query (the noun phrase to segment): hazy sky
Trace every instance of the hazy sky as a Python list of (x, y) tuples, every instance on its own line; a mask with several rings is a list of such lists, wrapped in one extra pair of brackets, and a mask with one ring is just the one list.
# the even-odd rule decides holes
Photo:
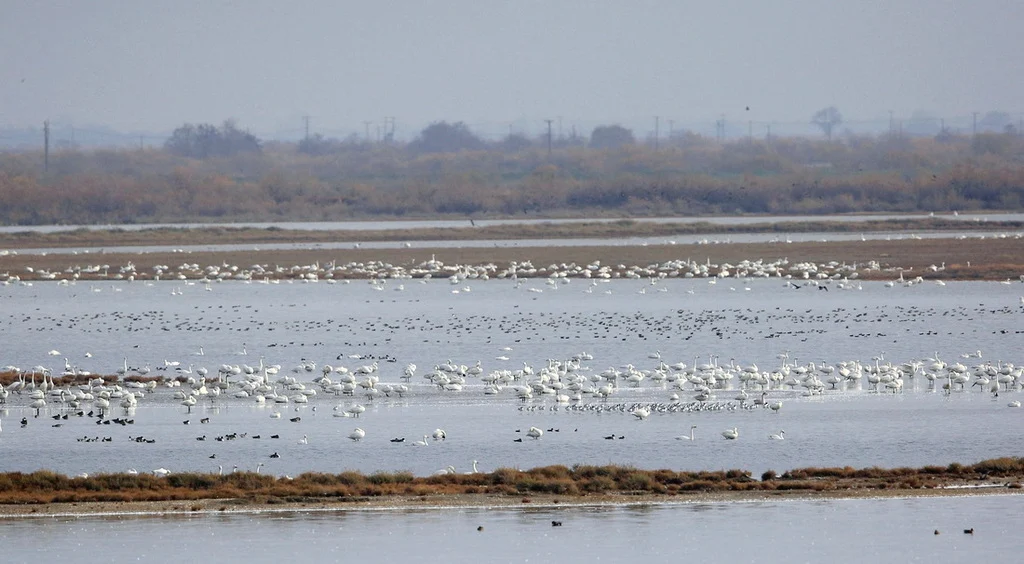
[(1024, 0), (746, 0), (353, 1), (335, 0), (0, 0), (0, 126), (38, 126), (44, 119), (81, 124), (103, 124), (122, 130), (168, 131), (185, 122), (219, 122), (231, 116), (255, 132), (301, 131), (302, 115), (310, 115), (313, 130), (336, 134), (363, 130), (363, 122), (394, 115), (402, 138), (434, 120), (464, 121), (479, 130), (504, 131), (513, 122), (517, 129), (539, 132), (545, 118), (562, 117), (565, 124), (621, 123), (651, 128), (655, 114), (680, 124), (710, 122), (722, 115), (734, 121), (806, 123), (816, 109), (835, 104), (849, 121), (887, 119), (890, 110), (903, 117), (918, 109), (949, 118), (991, 109), (1024, 112)]

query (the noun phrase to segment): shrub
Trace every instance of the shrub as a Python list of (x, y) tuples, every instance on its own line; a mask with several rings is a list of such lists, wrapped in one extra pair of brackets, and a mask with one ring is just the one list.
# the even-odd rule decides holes
[(978, 473), (996, 475), (998, 476), (1010, 474), (1014, 472), (1020, 472), (1024, 467), (1022, 463), (1022, 459), (1009, 457), (991, 459), (982, 461), (973, 465), (973, 470)]
[(403, 484), (412, 482), (415, 478), (413, 474), (409, 471), (392, 473), (382, 472), (376, 472), (367, 478), (370, 483), (378, 485), (387, 484)]
[(655, 482), (649, 473), (638, 471), (632, 472), (622, 477), (617, 480), (620, 489), (630, 491), (649, 491), (654, 488)]
[(518, 480), (521, 473), (517, 470), (509, 468), (499, 468), (494, 471), (491, 476), (491, 483), (497, 485), (502, 485), (515, 484)]
[(602, 493), (616, 489), (616, 484), (614, 480), (605, 476), (593, 476), (593, 477), (582, 480), (580, 487), (583, 491), (590, 493)]

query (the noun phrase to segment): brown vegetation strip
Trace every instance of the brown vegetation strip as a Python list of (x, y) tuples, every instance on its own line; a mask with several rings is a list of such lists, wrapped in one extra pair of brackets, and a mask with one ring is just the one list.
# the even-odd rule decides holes
[[(222, 503), (266, 505), (327, 502), (360, 503), (378, 499), (411, 501), (448, 496), (488, 496), (492, 497), (555, 496), (556, 501), (581, 502), (606, 496), (662, 496), (685, 501), (687, 495), (734, 492), (759, 494), (790, 493), (847, 493), (853, 496), (867, 492), (938, 490), (952, 486), (999, 487), (1017, 491), (1024, 476), (1024, 458), (1007, 457), (982, 461), (971, 465), (926, 466), (921, 468), (802, 468), (779, 474), (768, 470), (758, 480), (742, 470), (688, 472), (668, 470), (644, 470), (626, 466), (548, 466), (522, 471), (504, 467), (490, 473), (437, 475), (419, 478), (407, 472), (379, 472), (368, 475), (350, 471), (337, 474), (309, 472), (290, 479), (242, 471), (226, 475), (183, 473), (158, 477), (146, 474), (107, 474), (85, 477), (70, 477), (48, 471), (0, 473), (0, 505), (17, 506), (60, 503), (137, 502), (218, 500)], [(2, 511), (18, 512), (9, 507)]]

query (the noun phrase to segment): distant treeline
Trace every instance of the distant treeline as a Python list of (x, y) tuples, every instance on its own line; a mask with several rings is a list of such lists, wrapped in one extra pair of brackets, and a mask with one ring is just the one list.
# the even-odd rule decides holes
[(836, 136), (832, 141), (801, 138), (749, 139), (725, 143), (684, 132), (655, 144), (635, 141), (629, 131), (613, 126), (596, 129), (591, 138), (562, 138), (550, 142), (513, 135), (499, 142), (484, 142), (461, 124), (434, 123), (410, 143), (368, 143), (359, 139), (335, 140), (314, 136), (295, 144), (262, 142), (227, 122), (223, 127), (183, 125), (164, 147), (138, 150), (54, 151), (49, 155), (49, 170), (44, 173), (42, 153), (0, 153), (0, 223), (20, 225), (60, 223), (139, 223), (177, 221), (302, 220), (311, 221), (361, 218), (613, 215), (801, 214), (975, 210), (1020, 210), (1024, 205), (1024, 140), (1014, 131), (963, 136), (947, 134), (926, 138)]

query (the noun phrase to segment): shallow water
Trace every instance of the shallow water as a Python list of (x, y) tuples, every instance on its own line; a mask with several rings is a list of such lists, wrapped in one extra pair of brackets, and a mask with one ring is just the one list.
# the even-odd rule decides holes
[[(830, 215), (791, 216), (718, 216), (696, 217), (626, 218), (531, 219), (482, 219), (442, 220), (356, 221), (328, 222), (255, 222), (198, 224), (182, 223), (95, 225), (0, 226), (0, 232), (53, 232), (83, 229), (110, 229), (137, 230), (155, 228), (198, 228), (202, 227), (273, 228), (300, 230), (392, 230), (478, 226), (483, 227), (499, 225), (534, 225), (552, 223), (618, 222), (627, 219), (640, 223), (705, 223), (731, 225), (740, 225), (773, 222), (808, 222), (827, 221), (860, 222), (899, 219), (924, 219), (924, 215), (892, 214), (843, 215), (834, 214)], [(1014, 213), (962, 213), (958, 215), (948, 214), (938, 214), (943, 219), (981, 222), (988, 221), (1024, 221), (1024, 214)]]
[[(159, 561), (164, 562), (224, 561), (271, 562), (299, 558), (304, 562), (372, 561), (379, 562), (592, 562), (659, 561), (681, 558), (728, 562), (1017, 562), (1017, 533), (1024, 523), (1019, 496), (982, 496), (963, 498), (941, 498), (678, 504), (648, 506), (492, 508), (199, 515), (51, 517), (0, 521), (5, 563), (37, 562), (40, 550), (52, 555), (74, 552), (75, 562)], [(974, 527), (973, 536), (961, 532)]]
[[(78, 417), (51, 396), (37, 414), (27, 394), (11, 394), (0, 411), (0, 471), (54, 470), (70, 474), (165, 468), (173, 472), (253, 470), (283, 476), (311, 470), (411, 471), (424, 476), (451, 465), (465, 473), (477, 459), (481, 471), (552, 464), (627, 464), (643, 468), (780, 470), (806, 466), (922, 466), (1020, 454), (1015, 429), (1023, 412), (1006, 406), (1022, 392), (1002, 391), (997, 399), (980, 385), (945, 395), (919, 374), (898, 394), (874, 393), (866, 380), (808, 397), (800, 387), (770, 390), (767, 397), (784, 403), (779, 411), (739, 408), (737, 379), (706, 403), (696, 403), (690, 385), (683, 391), (645, 379), (635, 389), (623, 381), (606, 402), (588, 393), (580, 401), (557, 405), (548, 394), (523, 403), (508, 388), (489, 396), (476, 376), (460, 391), (443, 391), (422, 376), (445, 361), (493, 370), (541, 367), (586, 351), (579, 373), (596, 374), (610, 367), (655, 368), (659, 362), (716, 362), (773, 370), (783, 362), (829, 364), (844, 360), (899, 363), (934, 356), (971, 365), (992, 361), (1021, 363), (1021, 285), (979, 282), (889, 288), (880, 283), (864, 283), (856, 290), (793, 290), (778, 280), (683, 280), (548, 284), (544, 280), (447, 283), (391, 280), (378, 291), (367, 283), (251, 284), (227, 282), (204, 286), (185, 282), (38, 284), (0, 286), (0, 365), (45, 366), (60, 375), (66, 362), (76, 368), (109, 375), (122, 366), (150, 367), (152, 375), (183, 376), (167, 363), (197, 372), (199, 367), (281, 365), (281, 373), (310, 385), (326, 364), (355, 368), (377, 361), (381, 383), (397, 384), (407, 363), (419, 365), (405, 397), (316, 394), (305, 404), (257, 404), (251, 399), (203, 398), (189, 411), (163, 386), (146, 395), (130, 413), (114, 407), (110, 415), (134, 418), (133, 425), (98, 424), (95, 417)], [(1016, 496), (970, 498), (680, 505), (646, 507), (488, 509), (155, 517), (151, 518), (93, 517), (0, 521), (5, 563), (33, 559), (41, 536), (65, 538), (81, 561), (233, 559), (243, 550), (256, 563), (298, 555), (315, 562), (348, 559), (452, 561), (623, 560), (637, 555), (654, 557), (697, 556), (743, 561), (1009, 561), (1022, 520)], [(335, 417), (334, 407), (367, 406), (359, 419)], [(443, 428), (447, 439), (413, 447), (412, 442)], [(628, 413), (639, 405), (654, 411), (645, 421)], [(531, 425), (546, 431), (538, 441), (523, 436)], [(360, 443), (347, 438), (357, 425), (367, 433)], [(725, 441), (720, 432), (738, 427), (740, 439)], [(697, 424), (694, 441), (675, 440)], [(986, 532), (970, 537), (959, 532), (970, 525)], [(785, 429), (785, 441), (767, 438)], [(316, 362), (316, 368), (299, 368), (303, 360)]]
[[(494, 280), (453, 287), (445, 281), (404, 284), (404, 291), (375, 290), (368, 284), (215, 284), (209, 293), (199, 285), (178, 285), (185, 294), (169, 295), (174, 283), (140, 283), (10, 286), (0, 292), (0, 365), (45, 366), (60, 374), (63, 360), (96, 373), (110, 374), (123, 365), (151, 367), (153, 375), (180, 376), (167, 362), (195, 371), (202, 365), (215, 373), (222, 364), (259, 367), (260, 358), (312, 387), (324, 364), (356, 369), (376, 360), (381, 383), (398, 384), (408, 362), (420, 366), (404, 396), (333, 396), (322, 389), (305, 404), (258, 404), (224, 394), (187, 409), (163, 386), (145, 397), (133, 411), (134, 426), (99, 425), (90, 417), (51, 418), (68, 411), (52, 396), (37, 417), (26, 394), (12, 394), (0, 416), (2, 422), (0, 471), (48, 468), (70, 474), (160, 468), (208, 471), (257, 468), (280, 476), (310, 470), (408, 470), (424, 475), (451, 465), (466, 472), (477, 459), (482, 470), (561, 463), (618, 464), (668, 468), (775, 470), (814, 465), (891, 466), (966, 462), (1017, 453), (1014, 434), (977, 430), (1012, 428), (1022, 412), (1006, 407), (1020, 392), (1006, 390), (996, 399), (981, 385), (944, 395), (922, 377), (907, 380), (902, 394), (874, 393), (866, 381), (807, 398), (800, 387), (771, 390), (768, 397), (784, 402), (781, 411), (738, 408), (736, 379), (706, 404), (695, 403), (691, 386), (682, 391), (647, 379), (634, 388), (623, 381), (607, 401), (590, 395), (561, 406), (542, 394), (524, 404), (509, 388), (488, 396), (478, 378), (470, 377), (461, 392), (443, 391), (422, 376), (447, 360), (489, 371), (542, 366), (587, 350), (593, 357), (579, 371), (592, 375), (612, 367), (654, 368), (656, 350), (666, 363), (729, 362), (772, 370), (786, 353), (791, 361), (824, 363), (882, 357), (897, 363), (934, 355), (975, 365), (988, 359), (1019, 362), (1021, 305), (1016, 304), (1019, 286), (978, 282), (904, 288), (867, 282), (860, 290), (822, 292), (789, 290), (773, 279), (710, 285), (701, 280), (665, 280), (659, 293), (646, 281), (615, 281), (593, 287), (577, 282), (552, 287), (537, 279), (521, 286)], [(336, 405), (343, 409), (359, 403), (368, 407), (359, 419), (334, 417)], [(448, 439), (419, 449), (411, 444), (441, 427)], [(517, 442), (531, 425), (546, 431), (542, 439)], [(641, 404), (655, 411), (646, 421), (628, 412)], [(739, 427), (741, 440), (723, 441), (720, 432)], [(346, 437), (358, 425), (367, 437), (357, 444)], [(697, 441), (677, 441), (695, 424)], [(318, 363), (310, 372), (298, 367), (304, 358)], [(959, 359), (982, 348), (984, 359)], [(141, 444), (128, 439), (141, 436), (157, 442)], [(785, 429), (786, 441), (767, 439)], [(215, 441), (234, 432), (246, 438)]]

